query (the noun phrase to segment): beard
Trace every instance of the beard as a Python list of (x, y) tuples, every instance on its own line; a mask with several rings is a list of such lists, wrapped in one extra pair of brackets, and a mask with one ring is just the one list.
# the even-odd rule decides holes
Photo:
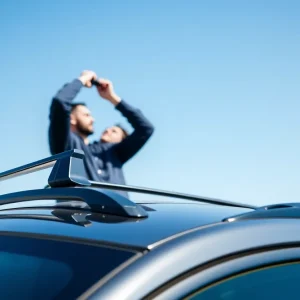
[(77, 126), (77, 132), (81, 134), (82, 135), (86, 136), (86, 137), (91, 135), (95, 132), (92, 130), (88, 129), (88, 128), (83, 126), (82, 124), (78, 123)]

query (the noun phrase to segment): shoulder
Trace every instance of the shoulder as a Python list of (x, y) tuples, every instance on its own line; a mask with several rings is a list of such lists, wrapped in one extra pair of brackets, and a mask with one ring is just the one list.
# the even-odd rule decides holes
[(80, 142), (80, 141), (84, 141), (82, 139), (77, 133), (70, 131), (70, 136), (72, 140)]

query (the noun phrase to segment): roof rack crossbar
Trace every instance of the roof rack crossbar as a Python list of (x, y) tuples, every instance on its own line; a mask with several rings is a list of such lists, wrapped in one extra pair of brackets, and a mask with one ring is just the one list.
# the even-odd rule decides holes
[(142, 193), (147, 194), (183, 199), (212, 204), (228, 206), (255, 209), (258, 207), (252, 205), (234, 202), (213, 198), (204, 197), (195, 195), (188, 194), (162, 190), (146, 188), (142, 187), (128, 186), (100, 182), (90, 181), (91, 187), (95, 187), (108, 189), (113, 190), (120, 190), (130, 192)]
[[(92, 211), (107, 214), (117, 215), (128, 218), (143, 218), (148, 216), (147, 212), (140, 205), (133, 202), (119, 194), (104, 190), (96, 189), (88, 187), (66, 187), (62, 188), (44, 189), (23, 191), (2, 195), (0, 195), (0, 212), (1, 210), (1, 205), (37, 200), (58, 200), (71, 201), (78, 200), (86, 203)], [(9, 209), (8, 207), (3, 210)], [(22, 208), (21, 204), (20, 208)]]
[[(103, 189), (124, 191), (149, 194), (184, 199), (217, 205), (221, 205), (254, 209), (258, 209), (256, 206), (212, 198), (205, 197), (187, 194), (140, 187), (99, 182), (89, 181), (86, 175), (83, 159), (85, 154), (82, 150), (74, 149), (72, 150), (66, 151), (56, 155), (37, 161), (0, 173), (0, 181), (37, 171), (54, 166), (48, 179), (49, 186), (53, 188), (76, 186), (89, 186)], [(115, 198), (112, 194), (111, 197)]]
[(51, 187), (74, 186), (76, 185), (89, 186), (90, 183), (86, 176), (83, 161), (84, 156), (84, 152), (78, 149), (74, 149), (36, 161), (16, 168), (0, 173), (0, 181), (1, 181), (27, 174), (48, 168), (54, 166), (48, 179), (48, 182)]

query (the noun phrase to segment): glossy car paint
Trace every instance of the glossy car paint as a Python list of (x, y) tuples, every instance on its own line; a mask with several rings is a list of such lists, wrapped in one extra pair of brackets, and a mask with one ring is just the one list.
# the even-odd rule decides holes
[[(125, 218), (85, 211), (90, 214), (86, 218), (90, 222), (89, 226), (74, 226), (73, 224), (63, 223), (40, 219), (37, 227), (37, 221), (32, 218), (25, 217), (26, 215), (53, 214), (56, 210), (42, 209), (28, 209), (8, 210), (0, 212), (0, 227), (2, 231), (56, 235), (77, 238), (90, 239), (125, 245), (131, 245), (150, 249), (157, 243), (172, 236), (194, 228), (221, 221), (225, 217), (239, 213), (250, 211), (250, 209), (238, 208), (225, 206), (203, 205), (197, 204), (175, 204), (171, 206), (167, 204), (152, 204), (147, 206), (152, 210), (148, 211), (149, 216), (143, 219)], [(8, 218), (3, 219), (4, 216), (9, 216), (9, 214), (19, 214), (20, 217)]]
[(181, 299), (194, 290), (199, 290), (200, 287), (204, 287), (212, 284), (234, 275), (243, 273), (251, 270), (282, 263), (300, 260), (300, 248), (295, 248), (291, 245), (286, 245), (286, 249), (281, 246), (272, 250), (267, 248), (262, 252), (254, 253), (250, 251), (231, 258), (223, 262), (221, 261), (210, 267), (201, 269), (198, 273), (179, 279), (178, 282), (163, 291), (160, 291), (159, 295), (154, 296), (156, 300), (173, 299)]
[[(241, 222), (223, 223), (203, 227), (165, 243), (147, 254), (118, 274), (110, 281), (103, 285), (95, 295), (95, 299), (140, 299), (170, 280), (198, 266), (207, 264), (207, 263), (230, 255), (242, 253), (245, 251), (264, 249), (268, 247), (280, 246), (300, 243), (300, 220), (292, 219), (271, 219), (266, 220), (254, 220)], [(121, 286), (125, 288), (118, 289)]]

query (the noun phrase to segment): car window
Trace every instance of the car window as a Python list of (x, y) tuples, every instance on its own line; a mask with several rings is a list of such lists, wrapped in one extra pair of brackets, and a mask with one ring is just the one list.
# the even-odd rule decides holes
[(22, 237), (0, 236), (0, 290), (2, 299), (74, 299), (80, 295), (105, 275), (119, 265), (134, 255), (134, 253), (116, 249), (69, 242)]
[(298, 261), (297, 263), (292, 263), (273, 266), (243, 273), (216, 283), (198, 291), (185, 299), (202, 300), (208, 300), (212, 299), (221, 300), (237, 300), (241, 299), (245, 300), (262, 299), (266, 300), (299, 299), (299, 287), (298, 287), (300, 280), (300, 265)]

